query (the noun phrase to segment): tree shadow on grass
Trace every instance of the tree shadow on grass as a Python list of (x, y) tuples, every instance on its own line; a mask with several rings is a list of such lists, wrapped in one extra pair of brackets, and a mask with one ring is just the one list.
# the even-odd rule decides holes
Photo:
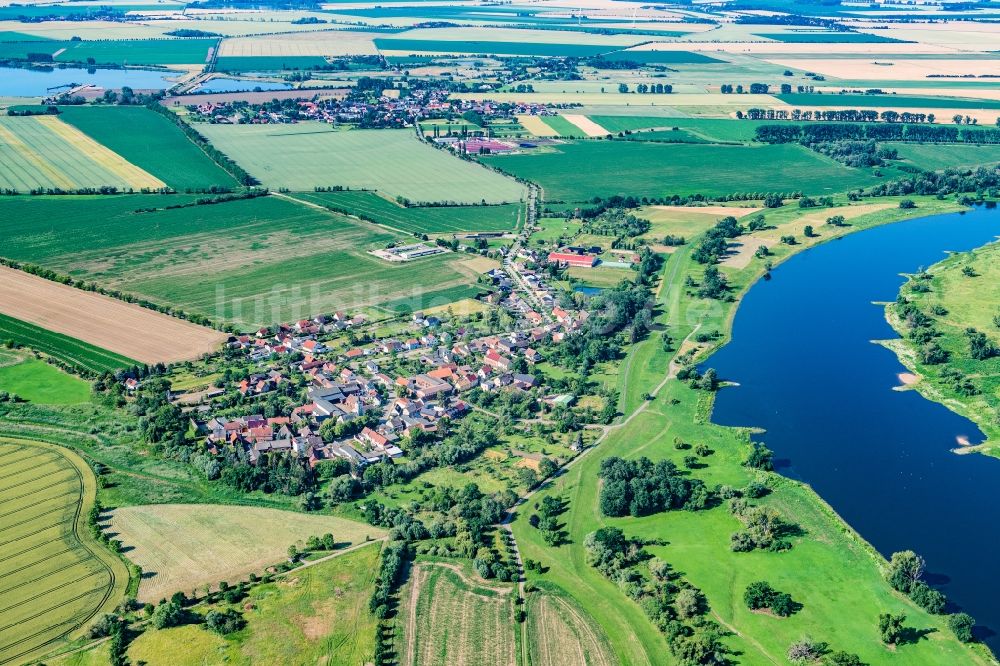
[(930, 628), (920, 629), (909, 627), (902, 627), (897, 645), (916, 644), (921, 640), (926, 638), (929, 634), (936, 633), (938, 630), (932, 627)]

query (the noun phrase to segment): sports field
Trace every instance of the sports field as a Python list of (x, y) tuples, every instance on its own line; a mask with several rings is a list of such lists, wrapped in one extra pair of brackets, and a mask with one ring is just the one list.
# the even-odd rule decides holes
[[(0, 332), (7, 329), (11, 338), (28, 341), (22, 343), (70, 363), (95, 368), (103, 366), (109, 369), (130, 358), (145, 363), (169, 362), (193, 359), (216, 350), (226, 339), (226, 335), (143, 307), (52, 281), (11, 268), (0, 267), (0, 315), (6, 315), (0, 322)], [(34, 328), (24, 326), (23, 322), (34, 325)], [(77, 339), (87, 344), (76, 344)], [(46, 330), (39, 334), (38, 327)]]
[(4, 117), (0, 119), (0, 188), (27, 192), (37, 188), (70, 190), (111, 186), (122, 189), (163, 188), (165, 183), (56, 117), (52, 116)]
[(215, 186), (232, 187), (236, 185), (234, 178), (215, 163), (177, 127), (166, 118), (143, 107), (117, 106), (94, 107), (90, 106), (70, 106), (61, 108), (60, 119), (160, 179), (173, 189), (180, 191), (187, 189), (205, 189)]
[(513, 586), (498, 587), (473, 581), (456, 565), (420, 562), (413, 567), (399, 614), (403, 637), (400, 663), (412, 666), (465, 663), (498, 666), (514, 666), (517, 662), (516, 654)]
[(226, 580), (233, 582), (285, 559), (289, 545), (298, 543), (300, 548), (308, 537), (332, 533), (340, 547), (383, 537), (384, 530), (336, 517), (282, 511), (274, 509), (242, 506), (165, 504), (117, 508), (112, 513), (112, 526), (123, 543), (132, 548), (127, 554), (130, 560), (141, 566), (145, 574), (138, 593), (139, 600), (155, 601), (178, 590), (190, 593), (198, 587)]
[[(480, 158), (486, 162), (514, 175), (541, 184), (546, 200), (582, 201), (598, 196), (626, 195), (641, 196), (661, 196), (693, 194), (720, 195), (739, 192), (800, 191), (811, 194), (824, 194), (843, 191), (876, 182), (876, 178), (866, 171), (847, 167), (798, 145), (787, 144), (757, 147), (701, 144), (662, 144), (631, 142), (569, 142), (552, 152)], [(706, 163), (717, 165), (714, 170), (699, 168)]]
[(128, 573), (124, 564), (91, 538), (85, 521), (95, 499), (96, 487), (94, 476), (85, 462), (73, 453), (55, 446), (19, 440), (0, 440), (0, 577), (0, 664), (32, 663), (45, 652), (59, 646), (99, 612), (109, 610), (118, 603), (128, 583)]
[[(232, 664), (238, 666), (255, 666), (259, 664), (321, 664), (351, 666), (372, 663), (377, 621), (367, 607), (379, 561), (379, 545), (372, 544), (310, 567), (294, 571), (270, 583), (254, 586), (237, 609), (243, 613), (247, 627), (223, 639), (202, 626), (190, 625), (162, 630), (148, 629), (128, 647), (128, 655), (132, 663), (144, 663), (150, 666), (204, 666), (210, 664)], [(209, 607), (215, 609), (226, 608), (226, 603)]]
[[(0, 199), (0, 233), (6, 234), (5, 251), (10, 258), (32, 262), (198, 314), (254, 327), (342, 309), (373, 308), (394, 312), (399, 307), (419, 309), (475, 296), (477, 272), (465, 267), (466, 255), (449, 253), (411, 262), (388, 263), (366, 253), (369, 249), (384, 248), (388, 243), (411, 238), (378, 226), (295, 201), (272, 197), (141, 213), (134, 210), (166, 203), (156, 197), (89, 197), (86, 215), (81, 215), (77, 197)], [(131, 336), (140, 342), (159, 338), (157, 327)], [(115, 352), (109, 338), (124, 337), (110, 334), (102, 342), (78, 336)], [(164, 349), (178, 352), (178, 338), (174, 337)], [(189, 197), (174, 194), (168, 201), (190, 201)], [(144, 361), (151, 350), (145, 349), (145, 356), (127, 355)], [(152, 317), (154, 312), (129, 306)], [(72, 289), (85, 298), (94, 295)]]
[(458, 203), (510, 203), (520, 201), (525, 188), (516, 182), (420, 142), (410, 130), (334, 130), (322, 123), (303, 122), (296, 125), (195, 125), (196, 129), (265, 185), (273, 189), (283, 187), (295, 191), (310, 191), (317, 187), (342, 186), (354, 189), (376, 189), (389, 198), (401, 196), (415, 202), (454, 201)]
[(512, 231), (517, 227), (522, 208), (519, 204), (510, 204), (490, 206), (434, 207), (403, 207), (372, 192), (362, 191), (343, 191), (339, 192), (305, 193), (294, 195), (299, 199), (319, 204), (381, 224), (393, 229), (409, 233), (436, 233), (480, 231)]

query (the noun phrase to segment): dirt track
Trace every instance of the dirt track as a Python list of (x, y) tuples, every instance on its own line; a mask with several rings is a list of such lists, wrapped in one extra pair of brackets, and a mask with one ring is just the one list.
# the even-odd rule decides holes
[(0, 265), (0, 313), (37, 325), (145, 363), (170, 362), (192, 359), (218, 348), (225, 339), (225, 334), (138, 306), (54, 282)]

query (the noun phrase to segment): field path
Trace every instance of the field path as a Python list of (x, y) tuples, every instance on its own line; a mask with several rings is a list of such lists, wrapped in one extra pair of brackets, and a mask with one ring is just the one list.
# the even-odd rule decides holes
[(0, 265), (0, 313), (63, 334), (144, 363), (167, 363), (194, 359), (204, 354), (216, 351), (227, 338), (226, 334), (126, 302), (52, 281)]

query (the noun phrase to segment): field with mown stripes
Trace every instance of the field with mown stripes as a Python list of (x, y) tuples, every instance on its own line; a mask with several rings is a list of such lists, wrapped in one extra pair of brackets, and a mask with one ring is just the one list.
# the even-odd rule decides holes
[(57, 647), (98, 613), (115, 605), (127, 586), (129, 574), (123, 563), (91, 538), (85, 524), (87, 514), (95, 501), (96, 483), (92, 473), (82, 459), (70, 452), (51, 445), (19, 440), (0, 440), (0, 664), (24, 663)]

